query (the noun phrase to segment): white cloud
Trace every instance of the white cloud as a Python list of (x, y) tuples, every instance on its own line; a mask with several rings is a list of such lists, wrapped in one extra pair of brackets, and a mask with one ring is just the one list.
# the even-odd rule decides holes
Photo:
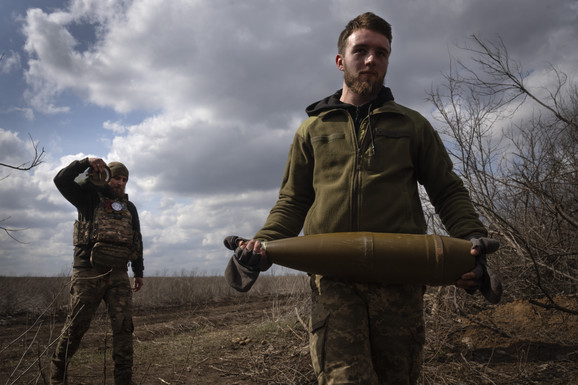
[[(35, 141), (45, 135), (48, 152), (46, 162), (29, 173), (11, 173), (9, 178), (0, 180), (0, 219), (10, 216), (9, 225), (30, 228), (21, 234), (31, 243), (22, 246), (1, 235), (0, 265), (5, 272), (55, 275), (69, 267), (72, 259), (71, 230), (76, 211), (57, 191), (51, 180), (60, 168), (101, 148), (106, 161), (120, 160), (130, 168), (131, 176), (127, 190), (140, 211), (145, 241), (145, 273), (188, 270), (223, 272), (228, 254), (220, 242), (229, 233), (250, 236), (260, 228), (275, 200), (293, 133), (305, 116), (304, 107), (341, 87), (341, 74), (334, 66), (337, 36), (348, 20), (362, 12), (371, 10), (392, 22), (394, 35), (392, 56), (387, 82), (399, 102), (430, 116), (431, 106), (425, 100), (425, 91), (444, 80), (441, 74), (449, 69), (449, 53), (464, 55), (453, 46), (476, 32), (488, 37), (503, 36), (512, 57), (519, 58), (526, 68), (535, 71), (530, 80), (537, 88), (549, 81), (539, 69), (550, 62), (575, 75), (578, 59), (575, 2), (566, 0), (555, 5), (541, 0), (489, 0), (481, 3), (458, 0), (383, 1), (379, 0), (276, 1), (260, 0), (246, 2), (177, 0), (163, 1), (71, 0), (57, 9), (28, 9), (22, 24), (26, 45), (9, 53), (1, 63), (0, 74), (17, 74), (26, 80), (29, 114), (40, 124), (45, 117), (63, 117), (52, 126), (35, 130)], [(26, 161), (31, 148), (24, 134), (0, 122), (0, 157), (14, 162)], [(75, 121), (74, 128), (62, 128), (68, 119)], [(63, 152), (59, 149), (76, 146), (78, 150)]]
[(7, 53), (1, 53), (0, 56), (1, 57), (0, 64), (0, 72), (6, 74), (17, 68), (21, 65), (21, 61), (20, 56), (18, 52), (11, 51)]

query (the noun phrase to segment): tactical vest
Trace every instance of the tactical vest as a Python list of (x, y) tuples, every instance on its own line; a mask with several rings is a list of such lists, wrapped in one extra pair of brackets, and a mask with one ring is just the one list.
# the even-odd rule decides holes
[(135, 259), (134, 234), (132, 223), (132, 216), (128, 208), (128, 201), (125, 199), (117, 199), (115, 200), (105, 197), (99, 192), (99, 202), (95, 208), (93, 213), (93, 217), (91, 221), (76, 221), (74, 227), (74, 232), (73, 241), (75, 246), (88, 246), (92, 245), (91, 260), (93, 265), (102, 265), (110, 267), (126, 267), (127, 261)]

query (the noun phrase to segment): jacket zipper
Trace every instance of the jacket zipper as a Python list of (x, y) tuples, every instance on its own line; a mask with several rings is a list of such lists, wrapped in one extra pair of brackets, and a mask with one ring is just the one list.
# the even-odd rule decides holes
[[(353, 122), (352, 129), (356, 151), (356, 156), (353, 180), (352, 203), (351, 213), (352, 211), (351, 225), (352, 231), (359, 231), (360, 227), (359, 220), (359, 212), (361, 203), (360, 200), (360, 191), (361, 189), (359, 176), (362, 169), (364, 149), (367, 147), (369, 133), (371, 148), (371, 156), (375, 156), (375, 150), (374, 139), (371, 122), (371, 106), (370, 104), (367, 116), (363, 119), (368, 121), (365, 135), (363, 138), (361, 143), (358, 142), (355, 125)], [(363, 124), (363, 121), (360, 126), (360, 131)]]
[(352, 134), (353, 134), (356, 155), (355, 160), (354, 171), (352, 185), (351, 210), (351, 231), (358, 231), (359, 227), (358, 210), (359, 212), (359, 174), (361, 170), (362, 158), (363, 158), (362, 147), (358, 140), (355, 124), (350, 116)]

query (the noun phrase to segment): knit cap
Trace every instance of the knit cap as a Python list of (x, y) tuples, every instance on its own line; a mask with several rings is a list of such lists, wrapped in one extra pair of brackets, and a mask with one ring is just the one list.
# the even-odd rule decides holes
[(108, 166), (111, 172), (111, 177), (115, 177), (119, 175), (123, 175), (127, 177), (127, 180), (129, 176), (129, 172), (126, 166), (120, 162), (109, 162)]

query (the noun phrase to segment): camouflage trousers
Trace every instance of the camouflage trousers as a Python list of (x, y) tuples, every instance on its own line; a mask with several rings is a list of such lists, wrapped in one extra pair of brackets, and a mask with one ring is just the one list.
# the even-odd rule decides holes
[(412, 385), (417, 383), (421, 371), (425, 338), (423, 311), (423, 301), (424, 287), (407, 285), (362, 284), (337, 281), (317, 275), (312, 275), (310, 281), (312, 292), (312, 303), (310, 323), (310, 349), (313, 366), (320, 385), (347, 384), (375, 385), (379, 384), (396, 385)]
[(78, 349), (82, 338), (89, 328), (92, 319), (102, 300), (106, 303), (112, 331), (113, 343), (114, 376), (116, 385), (125, 385), (131, 384), (133, 360), (133, 346), (132, 335), (133, 331), (132, 310), (132, 293), (127, 271), (111, 271), (92, 268), (75, 268), (71, 280), (69, 313), (57, 346), (52, 358), (51, 369), (51, 385), (66, 384), (66, 370), (70, 359)]

